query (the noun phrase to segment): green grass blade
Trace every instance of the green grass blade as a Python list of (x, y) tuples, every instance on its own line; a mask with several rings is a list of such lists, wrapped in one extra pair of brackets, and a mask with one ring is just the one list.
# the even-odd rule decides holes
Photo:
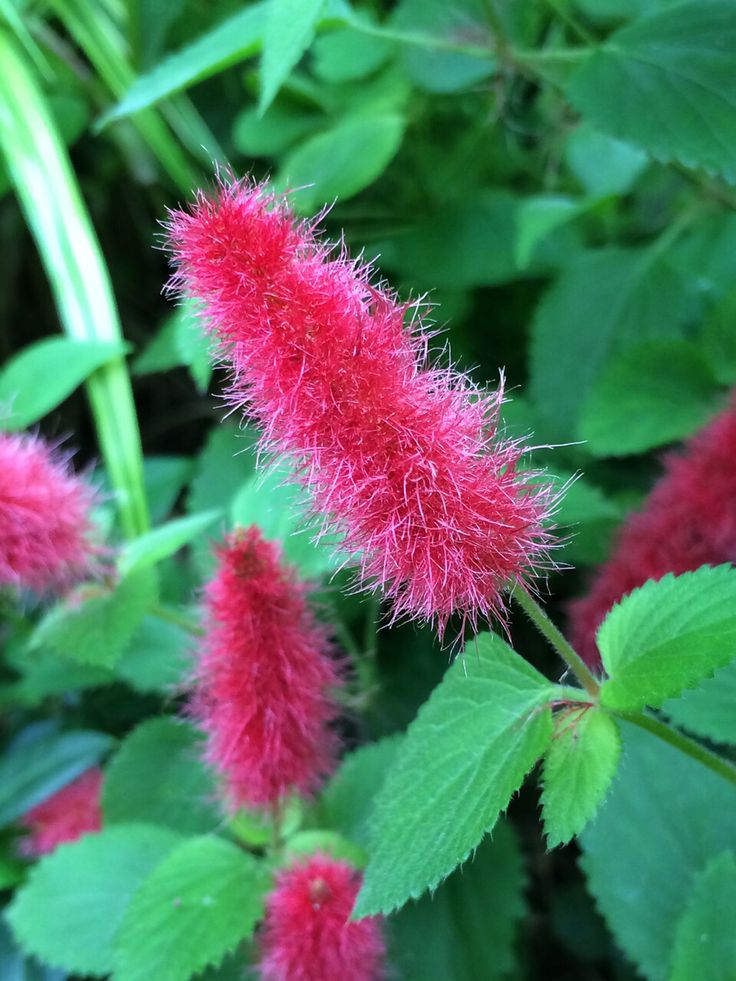
[[(25, 56), (9, 32), (0, 28), (0, 148), (19, 199), (45, 265), (64, 330), (74, 338), (119, 342), (123, 337), (107, 269), (63, 143)], [(147, 506), (144, 489), (141, 444), (129, 376), (124, 359), (118, 357), (93, 373), (86, 383), (97, 430), (100, 447), (116, 496), (123, 530), (130, 537), (141, 533), (148, 528)]]

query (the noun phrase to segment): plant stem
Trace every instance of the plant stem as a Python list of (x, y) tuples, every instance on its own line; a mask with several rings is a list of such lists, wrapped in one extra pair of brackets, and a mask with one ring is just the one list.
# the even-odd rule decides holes
[(151, 614), (164, 621), (174, 624), (194, 636), (202, 636), (204, 632), (203, 628), (186, 614), (181, 613), (171, 608), (158, 604), (151, 608)]
[(596, 679), (580, 657), (565, 638), (540, 605), (523, 586), (517, 585), (511, 594), (513, 598), (521, 607), (535, 626), (562, 658), (583, 687), (592, 697), (597, 699), (600, 686)]
[(656, 717), (647, 713), (621, 713), (620, 717), (646, 731), (656, 736), (726, 779), (736, 785), (736, 766), (732, 763)]

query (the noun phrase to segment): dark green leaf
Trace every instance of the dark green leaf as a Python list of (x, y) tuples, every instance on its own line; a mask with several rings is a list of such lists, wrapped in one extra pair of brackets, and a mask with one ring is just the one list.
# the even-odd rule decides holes
[(704, 680), (694, 689), (683, 692), (678, 698), (666, 701), (661, 708), (675, 723), (704, 738), (719, 742), (736, 744), (736, 713), (734, 709), (736, 702), (736, 659), (715, 671), (712, 677)]
[(192, 636), (177, 624), (150, 615), (144, 617), (125, 651), (115, 666), (115, 672), (132, 687), (143, 692), (159, 692), (170, 695), (186, 679), (192, 668), (194, 642)]
[(233, 141), (238, 151), (250, 157), (279, 155), (298, 140), (317, 129), (323, 121), (315, 112), (277, 102), (263, 116), (254, 108), (246, 109), (236, 117), (233, 129)]
[(736, 968), (736, 933), (727, 912), (736, 909), (736, 861), (731, 850), (715, 858), (695, 877), (689, 902), (677, 926), (669, 981), (726, 981), (733, 976)]
[(144, 460), (144, 479), (152, 522), (158, 523), (168, 516), (179, 494), (193, 473), (193, 462), (189, 457), (175, 456), (146, 456)]
[(609, 195), (623, 195), (629, 191), (647, 165), (647, 156), (641, 149), (607, 136), (585, 123), (581, 123), (570, 134), (565, 147), (565, 158), (568, 166), (588, 195), (597, 198)]
[(538, 244), (556, 228), (571, 220), (584, 210), (584, 204), (572, 198), (560, 195), (538, 195), (524, 200), (519, 207), (517, 217), (516, 261), (521, 269), (527, 268)]

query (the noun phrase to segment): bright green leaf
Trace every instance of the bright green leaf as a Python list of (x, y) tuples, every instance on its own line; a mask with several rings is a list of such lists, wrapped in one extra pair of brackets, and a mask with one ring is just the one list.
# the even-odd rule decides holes
[(261, 85), (259, 108), (262, 113), (269, 107), (282, 84), (314, 39), (315, 29), (325, 4), (326, 0), (271, 0), (265, 27), (260, 71)]
[(611, 790), (595, 819), (582, 833), (583, 865), (589, 888), (616, 941), (648, 981), (666, 981), (677, 923), (686, 909), (694, 879), (710, 859), (729, 849), (736, 849), (736, 787), (655, 736), (625, 723), (621, 724), (625, 753)]
[(122, 576), (129, 576), (132, 572), (154, 565), (173, 554), (196, 538), (222, 516), (221, 510), (213, 510), (192, 514), (185, 517), (174, 519), (129, 542), (120, 555), (118, 566)]
[(595, 708), (581, 708), (559, 719), (555, 736), (545, 756), (543, 767), (542, 815), (549, 849), (565, 844), (582, 830), (598, 809), (615, 775), (621, 751), (621, 742), (617, 725), (609, 715)]
[(0, 374), (0, 429), (21, 429), (40, 419), (70, 395), (96, 369), (124, 353), (129, 348), (121, 342), (82, 340), (69, 337), (52, 337), (28, 346), (8, 361)]
[(728, 913), (736, 909), (736, 861), (731, 850), (711, 860), (702, 872), (695, 877), (689, 901), (676, 929), (669, 981), (729, 981), (736, 971), (736, 933)]
[(707, 567), (678, 576), (668, 575), (658, 581), (650, 581), (623, 598), (609, 613), (598, 631), (597, 642), (608, 677), (601, 689), (601, 703), (618, 711), (634, 711), (646, 706), (657, 708), (667, 699), (696, 684), (730, 661), (736, 654), (736, 568), (730, 565)]
[(34, 867), (27, 882), (17, 893), (6, 915), (17, 940), (25, 951), (49, 963), (75, 973), (105, 975), (113, 970), (113, 939), (132, 897), (143, 881), (181, 839), (171, 830), (153, 826), (129, 825), (110, 828), (98, 834), (87, 835), (72, 843), (61, 846)]
[(285, 858), (287, 862), (296, 857), (318, 854), (327, 854), (347, 862), (355, 868), (360, 868), (364, 866), (368, 856), (362, 848), (335, 831), (310, 829), (297, 832), (287, 840), (285, 846)]
[(317, 39), (312, 47), (313, 63), (313, 70), (318, 77), (327, 82), (336, 84), (363, 79), (374, 72), (386, 62), (392, 53), (393, 47), (390, 43), (379, 37), (362, 34), (351, 27), (346, 27), (324, 34)]
[(736, 180), (736, 148), (726, 135), (736, 128), (736, 78), (733, 71), (732, 53), (736, 45), (736, 18), (731, 0), (697, 0), (637, 20), (611, 35), (604, 44), (580, 65), (571, 77), (567, 91), (573, 105), (599, 128), (615, 137), (638, 145), (663, 162), (673, 160)]
[(216, 805), (217, 793), (214, 779), (203, 763), (203, 738), (187, 723), (167, 717), (150, 719), (139, 725), (124, 741), (106, 768), (102, 797), (103, 815), (107, 824), (142, 822), (162, 825), (187, 834), (197, 834), (215, 830), (223, 818)]
[(188, 840), (171, 852), (146, 880), (129, 905), (115, 940), (115, 981), (186, 981), (207, 966), (218, 964), (225, 954), (251, 933), (262, 913), (263, 897), (269, 885), (269, 873), (264, 865), (229, 842), (216, 837), (202, 837)]
[(546, 748), (552, 732), (551, 714), (547, 706), (557, 689), (494, 634), (483, 634), (470, 644), (464, 656), (458, 657), (412, 723), (396, 759), (377, 798), (371, 822), (370, 859), (356, 906), (357, 916), (390, 911), (433, 888), (463, 861), (493, 827), (528, 772)]
[(583, 122), (574, 129), (568, 138), (565, 147), (565, 158), (568, 166), (589, 196), (596, 198), (611, 195), (623, 195), (630, 191), (637, 179), (646, 167), (648, 162), (647, 155), (640, 149), (606, 135)]
[(190, 675), (193, 661), (193, 636), (176, 623), (172, 623), (157, 616), (147, 615), (143, 619), (123, 654), (115, 665), (115, 673), (136, 690), (144, 692), (157, 692), (169, 695)]
[(717, 407), (717, 383), (706, 357), (696, 345), (684, 340), (651, 340), (631, 347), (612, 359), (592, 386), (581, 412), (579, 434), (594, 454), (602, 456), (615, 456), (641, 452), (687, 437), (701, 427)]

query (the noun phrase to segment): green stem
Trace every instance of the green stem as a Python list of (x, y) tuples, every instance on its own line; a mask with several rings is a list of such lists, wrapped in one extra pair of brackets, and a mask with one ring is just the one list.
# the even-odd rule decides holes
[(621, 713), (620, 717), (656, 736), (726, 779), (736, 785), (736, 766), (730, 762), (656, 717), (647, 713)]
[(511, 594), (513, 598), (522, 608), (529, 618), (539, 631), (559, 654), (588, 694), (597, 699), (600, 687), (598, 682), (580, 657), (565, 638), (540, 605), (523, 586), (518, 585)]
[(151, 610), (152, 615), (161, 620), (174, 624), (194, 636), (202, 636), (204, 632), (203, 628), (188, 616), (168, 607), (161, 605), (155, 605)]

